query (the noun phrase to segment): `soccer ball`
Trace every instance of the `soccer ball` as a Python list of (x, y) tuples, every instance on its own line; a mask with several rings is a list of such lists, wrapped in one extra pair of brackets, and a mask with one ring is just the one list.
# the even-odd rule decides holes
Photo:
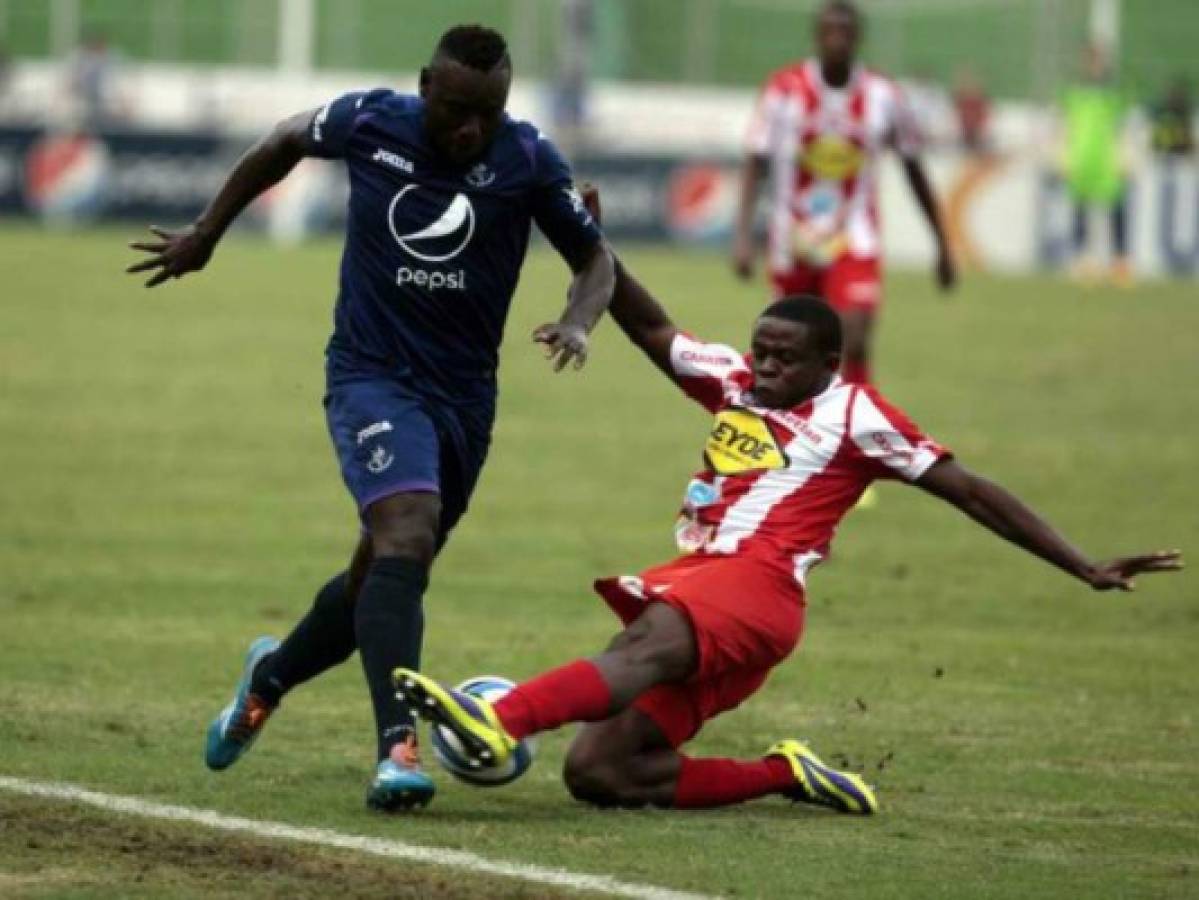
[[(487, 787), (507, 784), (517, 779), (527, 771), (533, 762), (535, 751), (535, 742), (530, 739), (522, 740), (504, 765), (496, 767), (472, 767), (469, 762), (457, 737), (451, 731), (435, 724), (431, 730), (431, 742), (434, 755), (443, 768), (460, 780), (476, 786)], [(468, 679), (455, 687), (456, 691), (478, 697), (489, 702), (494, 703), (514, 688), (515, 684), (507, 679), (495, 676), (481, 676)]]

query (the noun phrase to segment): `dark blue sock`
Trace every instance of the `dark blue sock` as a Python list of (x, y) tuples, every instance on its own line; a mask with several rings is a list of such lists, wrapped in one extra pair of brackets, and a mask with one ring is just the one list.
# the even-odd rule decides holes
[(396, 698), (391, 676), (396, 667), (419, 668), (424, 625), (422, 600), (428, 581), (428, 567), (418, 562), (400, 557), (381, 557), (375, 559), (368, 571), (354, 608), (354, 629), (375, 715), (378, 739), (378, 759), (387, 758), (392, 746), (402, 741), (415, 730), (413, 714), (405, 702)]
[(251, 691), (272, 705), (278, 704), (284, 694), (328, 669), (345, 661), (356, 647), (353, 602), (348, 592), (348, 572), (341, 572), (320, 589), (311, 608), (282, 643), (278, 650), (263, 659), (253, 673)]

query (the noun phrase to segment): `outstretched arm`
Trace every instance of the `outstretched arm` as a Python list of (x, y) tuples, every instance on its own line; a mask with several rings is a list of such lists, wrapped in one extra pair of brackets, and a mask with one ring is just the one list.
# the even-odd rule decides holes
[[(630, 340), (644, 352), (656, 366), (669, 376), (673, 373), (670, 359), (671, 347), (678, 330), (663, 308), (635, 278), (629, 273), (618, 259), (614, 259), (615, 283), (610, 306), (610, 312), (614, 320)], [(587, 210), (597, 223), (602, 222), (602, 212), (598, 189), (592, 184), (583, 184), (580, 193)]]
[(1048, 523), (1003, 487), (969, 471), (951, 459), (945, 458), (933, 465), (915, 482), (920, 488), (952, 504), (995, 533), (1085, 582), (1096, 590), (1133, 590), (1135, 576), (1142, 573), (1166, 572), (1181, 569), (1183, 564), (1179, 550), (1164, 551), (1103, 561), (1091, 561)]
[(935, 275), (938, 285), (945, 290), (952, 289), (956, 281), (956, 270), (948, 245), (940, 215), (936, 198), (922, 162), (917, 157), (904, 157), (902, 162), (906, 178), (918, 203), (928, 222), (936, 244), (937, 259), (935, 265)]
[(156, 270), (145, 285), (151, 288), (169, 279), (202, 269), (208, 262), (217, 244), (231, 223), (253, 200), (287, 175), (306, 154), (308, 147), (308, 131), (317, 110), (308, 110), (282, 121), (242, 156), (215, 197), (201, 215), (185, 230), (173, 232), (154, 227), (150, 229), (160, 240), (132, 242), (131, 248), (150, 254), (149, 258), (130, 266), (126, 272), (137, 273)]
[(678, 330), (661, 305), (624, 267), (618, 259), (616, 263), (616, 287), (611, 307), (612, 318), (632, 342), (639, 347), (664, 374), (673, 377), (673, 368), (671, 364), (671, 348)]

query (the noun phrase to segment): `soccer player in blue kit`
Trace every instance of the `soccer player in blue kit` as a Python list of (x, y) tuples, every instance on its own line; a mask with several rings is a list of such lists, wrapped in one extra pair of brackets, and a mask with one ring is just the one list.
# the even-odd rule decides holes
[(390, 685), (396, 667), (419, 669), (423, 629), (422, 601), (432, 560), (465, 510), (487, 453), (495, 410), (498, 348), (534, 221), (575, 273), (562, 317), (534, 332), (558, 370), (585, 362), (590, 332), (610, 302), (614, 283), (614, 261), (555, 147), (532, 126), (505, 114), (512, 66), (501, 34), (470, 24), (447, 30), (421, 75), (419, 97), (382, 90), (349, 94), (283, 121), (240, 160), (211, 204), (189, 228), (131, 245), (151, 255), (128, 271), (152, 271), (147, 287), (203, 268), (227, 227), (248, 204), (307, 156), (345, 160), (350, 180), (349, 213), (333, 333), (326, 350), (326, 414), (344, 480), (359, 508), (363, 530), (350, 566), (320, 589), (311, 608), (282, 643), (266, 636), (252, 642), (233, 699), (209, 726), (205, 761), (214, 771), (228, 768), (249, 748), (285, 693), (359, 651), (376, 719), (378, 765), (366, 796), (369, 807), (393, 811), (428, 804), (436, 787), (420, 765), (413, 714)]

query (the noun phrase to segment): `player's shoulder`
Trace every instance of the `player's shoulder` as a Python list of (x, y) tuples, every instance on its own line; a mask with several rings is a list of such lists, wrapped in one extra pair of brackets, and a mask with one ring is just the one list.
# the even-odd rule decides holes
[(788, 95), (798, 93), (804, 90), (809, 81), (808, 67), (809, 60), (798, 60), (775, 69), (767, 77), (763, 83), (763, 91)]
[(873, 384), (852, 384), (853, 395), (850, 400), (851, 405), (850, 418), (856, 426), (853, 430), (875, 430), (884, 425), (899, 427), (910, 425), (910, 418), (904, 409), (885, 395)]
[(556, 159), (559, 153), (547, 136), (532, 122), (512, 117), (506, 113), (493, 145), (500, 154), (517, 159), (527, 171), (534, 172), (549, 159)]
[(901, 84), (893, 77), (874, 68), (863, 66), (859, 75), (867, 91), (879, 96), (884, 99), (891, 100), (901, 97), (904, 93)]

